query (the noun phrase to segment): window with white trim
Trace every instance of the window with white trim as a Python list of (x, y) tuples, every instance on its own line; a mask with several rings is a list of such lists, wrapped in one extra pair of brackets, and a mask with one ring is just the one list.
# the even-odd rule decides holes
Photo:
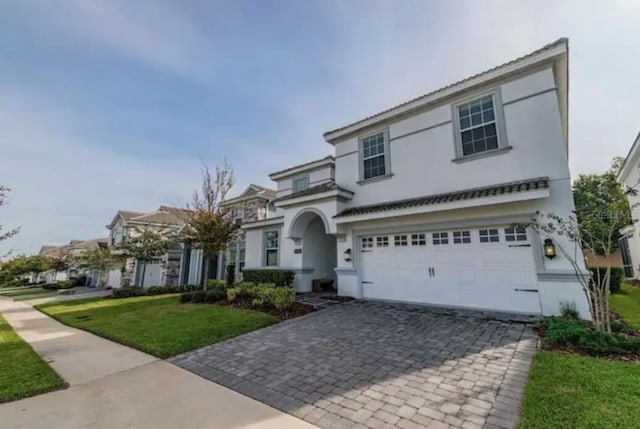
[(388, 247), (389, 245), (389, 237), (387, 236), (378, 236), (380, 237), (376, 237), (376, 247)]
[(279, 231), (276, 230), (272, 231), (265, 231), (265, 266), (278, 266), (279, 237)]
[(292, 180), (292, 192), (298, 192), (307, 189), (309, 186), (309, 176), (307, 175), (303, 175), (305, 176), (298, 177)]
[(470, 231), (454, 231), (453, 234), (453, 240), (454, 244), (462, 244), (471, 243), (471, 236)]
[(374, 246), (374, 242), (373, 237), (362, 237), (362, 242), (361, 240), (362, 248), (373, 248)]
[(411, 237), (411, 242), (412, 246), (425, 246), (426, 244), (426, 234), (424, 233), (418, 233), (416, 234), (412, 234)]
[(460, 104), (456, 106), (458, 126), (457, 131), (459, 135), (461, 147), (461, 155), (464, 156), (472, 155), (499, 148), (498, 133), (498, 125), (496, 119), (496, 103), (494, 94), (490, 94), (474, 100)]
[(394, 246), (399, 247), (404, 247), (408, 246), (408, 239), (407, 235), (402, 234), (404, 235), (395, 235), (394, 238)]
[(479, 241), (482, 243), (497, 242), (501, 241), (499, 239), (499, 234), (498, 229), (480, 229), (479, 232)]
[(389, 174), (388, 149), (387, 134), (385, 130), (380, 132), (360, 139), (361, 163), (361, 179), (366, 180), (371, 179)]
[(433, 244), (436, 245), (447, 244), (449, 243), (448, 238), (448, 233), (446, 232), (437, 232), (432, 234)]
[(527, 241), (527, 235), (525, 227), (511, 227), (509, 228), (505, 228), (505, 239), (507, 242), (520, 241)]

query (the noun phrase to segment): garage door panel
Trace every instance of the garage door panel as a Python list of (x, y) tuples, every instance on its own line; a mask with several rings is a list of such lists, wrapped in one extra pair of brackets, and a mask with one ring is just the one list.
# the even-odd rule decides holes
[(361, 254), (360, 266), (363, 294), (365, 298), (394, 300), (529, 313), (535, 314), (540, 313), (540, 304), (537, 292), (537, 281), (532, 251), (528, 243), (510, 243), (505, 241), (504, 228), (490, 227), (494, 230), (499, 229), (501, 233), (499, 242), (481, 243), (479, 239), (479, 230), (471, 230), (471, 242), (453, 244), (452, 231), (448, 233), (449, 244), (433, 244), (432, 235), (427, 233), (426, 245), (394, 246), (393, 236), (389, 235), (389, 246), (369, 249)]

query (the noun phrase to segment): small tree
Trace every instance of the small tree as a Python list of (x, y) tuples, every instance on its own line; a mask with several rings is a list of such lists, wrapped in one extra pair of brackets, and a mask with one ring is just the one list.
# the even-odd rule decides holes
[(62, 271), (66, 271), (69, 267), (69, 254), (65, 251), (59, 251), (54, 254), (48, 256), (48, 263), (49, 269), (54, 272), (54, 283), (57, 278), (57, 274)]
[(141, 287), (144, 287), (144, 283), (147, 263), (161, 257), (167, 253), (174, 239), (170, 234), (153, 231), (148, 228), (143, 230), (138, 230), (138, 234), (129, 239), (117, 247), (118, 251), (124, 256), (136, 259), (143, 264), (142, 277), (142, 282)]
[[(234, 218), (231, 210), (223, 207), (221, 203), (225, 200), (227, 194), (234, 184), (234, 176), (232, 167), (225, 161), (223, 167), (216, 167), (214, 178), (207, 166), (203, 164), (202, 175), (202, 182), (200, 190), (196, 190), (193, 195), (192, 204), (187, 208), (190, 210), (186, 227), (183, 233), (183, 239), (192, 246), (202, 249), (205, 261), (209, 260), (227, 248), (239, 227)], [(202, 283), (206, 282), (209, 276), (209, 264), (205, 262), (205, 271)]]
[[(19, 232), (19, 228), (17, 228), (3, 232), (2, 224), (0, 226), (0, 243), (14, 236)], [(8, 196), (10, 189), (1, 185), (0, 186), (0, 207), (6, 205)], [(9, 252), (4, 255), (0, 254), (0, 258), (6, 256)]]
[(101, 287), (104, 285), (104, 277), (108, 271), (122, 262), (122, 256), (114, 253), (110, 247), (99, 247), (97, 248), (88, 250), (72, 257), (72, 264), (80, 269), (90, 271), (96, 271), (99, 273), (98, 286)]

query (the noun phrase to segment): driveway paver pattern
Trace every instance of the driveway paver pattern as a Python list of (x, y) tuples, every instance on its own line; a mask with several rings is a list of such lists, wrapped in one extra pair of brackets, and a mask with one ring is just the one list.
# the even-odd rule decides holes
[(512, 322), (497, 314), (373, 302), (353, 302), (342, 304), (173, 358), (172, 363), (309, 422), (324, 429), (343, 428), (373, 429), (386, 428), (402, 429), (425, 428), (512, 428), (516, 426), (522, 397), (537, 340), (530, 324)]

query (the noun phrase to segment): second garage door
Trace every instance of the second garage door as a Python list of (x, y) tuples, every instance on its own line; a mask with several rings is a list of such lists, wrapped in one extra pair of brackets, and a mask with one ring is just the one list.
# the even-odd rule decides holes
[(371, 235), (359, 237), (361, 254), (360, 265), (363, 298), (392, 300), (535, 314), (540, 314), (540, 302), (537, 289), (536, 268), (526, 229), (506, 226), (471, 229), (433, 231), (417, 231), (408, 233)]

